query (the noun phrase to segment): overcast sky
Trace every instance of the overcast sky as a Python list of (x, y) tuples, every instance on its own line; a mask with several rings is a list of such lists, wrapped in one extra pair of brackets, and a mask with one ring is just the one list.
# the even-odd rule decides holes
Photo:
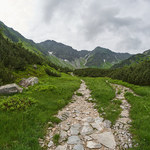
[(147, 49), (150, 49), (150, 0), (0, 0), (0, 20), (8, 26), (13, 28), (18, 31), (24, 36), (35, 41), (36, 42), (40, 42), (46, 40), (54, 40), (69, 45), (78, 50), (84, 49), (91, 50), (98, 46), (108, 48), (117, 52), (126, 52), (135, 53), (142, 52)]

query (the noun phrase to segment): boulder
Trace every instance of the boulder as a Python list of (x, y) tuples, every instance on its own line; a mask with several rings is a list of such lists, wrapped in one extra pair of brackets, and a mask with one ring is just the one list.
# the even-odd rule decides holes
[(12, 84), (8, 84), (0, 87), (0, 94), (9, 94), (22, 93), (23, 89), (16, 84), (14, 83)]
[(36, 77), (31, 77), (27, 79), (24, 78), (19, 84), (24, 87), (33, 86), (33, 85), (38, 83), (38, 78)]

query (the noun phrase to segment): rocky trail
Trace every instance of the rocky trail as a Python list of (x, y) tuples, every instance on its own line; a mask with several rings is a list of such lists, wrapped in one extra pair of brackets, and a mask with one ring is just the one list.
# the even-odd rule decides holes
[[(111, 122), (101, 117), (95, 108), (94, 109), (95, 104), (90, 102), (92, 100), (91, 96), (90, 91), (87, 87), (84, 81), (82, 81), (81, 85), (78, 91), (76, 91), (72, 98), (72, 102), (67, 105), (66, 107), (59, 111), (57, 117), (63, 121), (57, 125), (53, 127), (49, 127), (47, 131), (47, 135), (45, 136), (45, 140), (39, 139), (39, 144), (40, 142), (41, 147), (47, 147), (47, 150), (104, 150), (112, 150), (127, 149), (132, 147), (132, 137), (129, 131), (131, 121), (129, 117), (130, 105), (125, 99), (124, 95), (126, 91), (134, 93), (129, 89), (120, 85), (112, 84), (112, 85), (116, 90), (116, 98), (113, 100), (121, 100), (122, 102), (121, 106), (122, 110), (121, 114), (116, 122), (116, 124), (111, 127)], [(60, 135), (59, 140), (59, 145), (56, 146), (53, 139), (56, 135)]]

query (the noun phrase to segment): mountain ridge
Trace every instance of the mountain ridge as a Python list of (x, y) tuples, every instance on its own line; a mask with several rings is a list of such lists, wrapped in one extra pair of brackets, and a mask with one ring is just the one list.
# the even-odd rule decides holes
[[(31, 51), (40, 55), (43, 55), (57, 63), (58, 59), (61, 59), (60, 62), (62, 61), (64, 65), (64, 67), (70, 66), (76, 68), (96, 67), (101, 68), (109, 68), (113, 65), (125, 59), (127, 59), (132, 55), (128, 53), (117, 53), (110, 50), (109, 49), (98, 46), (93, 50), (92, 51), (84, 50), (79, 51), (70, 46), (64, 44), (53, 40), (47, 40), (39, 43), (35, 43), (33, 40), (25, 38), (25, 37), (18, 32), (16, 31), (12, 28), (7, 27), (4, 23), (0, 22), (0, 28), (3, 28), (3, 31), (6, 38), (8, 38), (14, 42), (19, 43), (17, 42), (21, 42), (25, 48), (29, 49)], [(56, 59), (54, 58), (56, 57), (50, 58), (52, 54), (53, 55), (57, 57)]]

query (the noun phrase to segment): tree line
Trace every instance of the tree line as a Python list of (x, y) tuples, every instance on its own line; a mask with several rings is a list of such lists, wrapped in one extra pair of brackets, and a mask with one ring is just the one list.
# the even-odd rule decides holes
[(79, 76), (88, 77), (109, 77), (113, 79), (117, 79), (120, 80), (134, 84), (139, 85), (150, 85), (150, 61), (146, 60), (147, 61), (141, 62), (141, 63), (126, 67), (115, 69), (98, 69), (94, 68), (78, 69), (74, 71), (74, 74)]

